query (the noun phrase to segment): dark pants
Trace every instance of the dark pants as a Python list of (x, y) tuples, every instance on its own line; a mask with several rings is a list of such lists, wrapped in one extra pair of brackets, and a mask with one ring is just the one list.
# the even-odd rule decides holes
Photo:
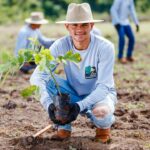
[(123, 53), (125, 44), (125, 36), (127, 36), (128, 40), (128, 45), (126, 57), (130, 58), (131, 56), (132, 58), (133, 52), (135, 41), (134, 35), (130, 25), (121, 25), (119, 26), (115, 26), (116, 29), (118, 33), (119, 38), (119, 42), (118, 46), (119, 48), (118, 57), (119, 59), (123, 57)]
[(29, 62), (31, 63), (24, 63), (24, 64), (20, 69), (22, 72), (26, 74), (31, 70), (36, 68), (36, 64), (33, 62)]

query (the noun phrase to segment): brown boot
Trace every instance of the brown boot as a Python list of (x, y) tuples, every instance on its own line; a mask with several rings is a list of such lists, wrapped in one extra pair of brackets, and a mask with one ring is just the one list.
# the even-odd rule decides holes
[(127, 57), (126, 59), (128, 60), (126, 61), (133, 62), (136, 60), (132, 57)]
[(127, 59), (125, 58), (122, 58), (118, 59), (118, 62), (124, 64), (128, 63), (127, 62)]
[(109, 143), (110, 141), (110, 128), (106, 129), (97, 128), (96, 131), (95, 141), (105, 143)]
[(56, 132), (58, 133), (54, 135), (51, 137), (51, 141), (52, 140), (62, 141), (71, 137), (71, 131), (66, 130), (62, 129), (60, 129)]

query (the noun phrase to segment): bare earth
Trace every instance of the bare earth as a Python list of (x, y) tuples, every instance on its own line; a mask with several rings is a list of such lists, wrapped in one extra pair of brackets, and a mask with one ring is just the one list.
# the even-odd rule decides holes
[(45, 127), (49, 124), (48, 114), (44, 110), (39, 101), (37, 101), (33, 96), (27, 99), (23, 99), (20, 94), (20, 91), (29, 85), (29, 81), (28, 80), (30, 75), (23, 75), (17, 74), (12, 77), (9, 77), (4, 85), (0, 87), (0, 150), (146, 150), (150, 149), (150, 82), (150, 53), (149, 48), (150, 38), (146, 40), (143, 36), (142, 40), (137, 40), (136, 49), (135, 55), (137, 59), (135, 63), (131, 64), (123, 65), (116, 63), (115, 68), (115, 73), (114, 73), (116, 84), (118, 96), (118, 102), (115, 113), (116, 119), (115, 125), (114, 123), (111, 131), (112, 137), (112, 141), (108, 144), (104, 144), (98, 143), (93, 141), (95, 134), (95, 128), (86, 117), (80, 116), (78, 118), (73, 124), (73, 128), (72, 137), (66, 141), (61, 142), (55, 141), (51, 141), (51, 136), (56, 132), (51, 129), (43, 134), (33, 143), (29, 145), (24, 142), (24, 138), (34, 134)]

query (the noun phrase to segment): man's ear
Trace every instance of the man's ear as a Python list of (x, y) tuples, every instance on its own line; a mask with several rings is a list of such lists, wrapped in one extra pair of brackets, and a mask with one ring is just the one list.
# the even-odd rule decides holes
[(68, 30), (68, 24), (65, 24), (66, 29)]
[(94, 23), (90, 23), (91, 25), (91, 31), (93, 29)]

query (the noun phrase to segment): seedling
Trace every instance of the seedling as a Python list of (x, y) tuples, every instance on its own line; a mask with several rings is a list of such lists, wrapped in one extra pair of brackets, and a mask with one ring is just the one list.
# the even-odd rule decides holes
[[(14, 74), (14, 72), (18, 70), (23, 66), (24, 62), (31, 62), (34, 60), (36, 65), (38, 65), (41, 71), (44, 71), (50, 74), (54, 81), (58, 92), (60, 96), (61, 94), (61, 93), (58, 85), (55, 78), (54, 79), (53, 71), (59, 63), (63, 63), (66, 64), (67, 62), (68, 61), (75, 62), (77, 63), (81, 61), (81, 58), (79, 54), (77, 53), (73, 54), (73, 53), (71, 50), (67, 52), (64, 56), (59, 56), (56, 58), (53, 57), (49, 49), (45, 49), (45, 48), (41, 46), (37, 40), (33, 38), (29, 38), (29, 39), (31, 42), (30, 49), (24, 49), (19, 51), (18, 57), (10, 56), (7, 63), (3, 64), (0, 64), (0, 76), (1, 84), (3, 84), (9, 74)], [(30, 96), (37, 88), (34, 86), (30, 86), (32, 87), (28, 87), (23, 93), (23, 96)]]
[[(55, 114), (57, 119), (63, 122), (65, 122), (67, 118), (67, 116), (69, 112), (69, 108), (70, 98), (68, 94), (62, 93), (61, 94), (59, 86), (53, 74), (53, 72), (58, 64), (61, 63), (62, 63), (66, 64), (68, 60), (69, 61), (78, 63), (81, 59), (80, 55), (77, 53), (73, 54), (73, 53), (71, 50), (67, 52), (64, 56), (59, 56), (56, 58), (53, 57), (50, 50), (48, 49), (46, 49), (39, 44), (38, 41), (32, 38), (28, 39), (31, 41), (32, 41), (30, 47), (32, 48), (30, 49), (20, 50), (18, 56), (19, 57), (14, 57), (10, 58), (10, 61), (5, 64), (0, 65), (0, 69), (1, 79), (4, 75), (3, 81), (5, 81), (6, 78), (11, 71), (13, 71), (13, 72), (17, 69), (21, 68), (23, 66), (24, 62), (30, 62), (34, 61), (36, 65), (38, 65), (40, 70), (50, 74), (55, 84), (57, 89), (58, 95), (54, 96), (53, 99), (54, 104), (56, 109)], [(22, 96), (26, 97), (32, 95), (38, 88), (37, 86), (33, 85), (27, 88), (22, 91)]]

